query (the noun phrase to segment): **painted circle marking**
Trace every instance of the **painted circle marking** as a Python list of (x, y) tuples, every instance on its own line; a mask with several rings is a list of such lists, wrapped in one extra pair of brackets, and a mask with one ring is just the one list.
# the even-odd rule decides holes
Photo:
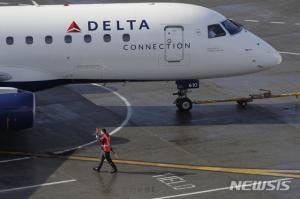
[[(126, 126), (130, 119), (132, 115), (132, 107), (129, 101), (123, 96), (117, 92), (107, 87), (103, 86), (99, 84), (94, 83), (90, 85), (93, 85), (99, 87), (103, 89), (112, 93), (122, 100), (125, 104), (127, 108), (127, 112), (125, 120), (122, 122), (120, 126), (113, 130), (110, 134), (110, 135), (114, 135), (115, 134), (124, 128), (124, 126)], [(75, 147), (70, 148), (65, 150), (54, 152), (54, 154), (58, 154), (57, 155), (83, 148), (91, 145), (96, 143), (97, 141), (95, 140), (88, 143)]]

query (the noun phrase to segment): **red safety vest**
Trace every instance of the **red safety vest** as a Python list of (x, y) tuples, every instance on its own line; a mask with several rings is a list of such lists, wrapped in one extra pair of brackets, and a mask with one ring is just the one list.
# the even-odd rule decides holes
[(108, 134), (103, 134), (100, 139), (100, 143), (102, 147), (104, 152), (109, 152), (111, 151), (110, 142), (110, 135)]

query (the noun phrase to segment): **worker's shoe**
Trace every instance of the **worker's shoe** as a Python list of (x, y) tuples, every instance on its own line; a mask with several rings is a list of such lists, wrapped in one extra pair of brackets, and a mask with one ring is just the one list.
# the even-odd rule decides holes
[(117, 173), (119, 171), (117, 169), (113, 169), (111, 172), (111, 174)]
[(100, 172), (100, 169), (98, 167), (94, 167), (93, 170), (97, 172)]

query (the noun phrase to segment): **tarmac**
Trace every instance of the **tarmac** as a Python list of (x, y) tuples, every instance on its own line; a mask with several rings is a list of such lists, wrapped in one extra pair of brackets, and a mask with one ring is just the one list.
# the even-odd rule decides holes
[[(300, 100), (292, 97), (254, 101), (245, 109), (238, 108), (235, 103), (224, 103), (208, 105), (195, 105), (190, 113), (180, 114), (173, 103), (175, 97), (171, 94), (177, 90), (174, 82), (153, 82), (151, 83), (124, 83), (66, 85), (43, 91), (37, 93), (37, 115), (35, 128), (17, 132), (0, 134), (0, 199), (45, 199), (49, 198), (96, 199), (102, 198), (113, 199), (220, 198), (260, 198), (269, 199), (280, 198), (299, 199), (300, 192)], [(189, 98), (197, 100), (218, 99), (247, 96), (261, 88), (271, 90), (275, 93), (300, 92), (300, 2), (296, 0), (268, 0), (264, 1), (254, 0), (202, 0), (184, 2), (197, 4), (211, 8), (241, 23), (249, 30), (266, 40), (282, 53), (283, 61), (281, 65), (260, 73), (237, 77), (206, 80), (201, 80), (200, 88), (189, 93)], [(98, 164), (99, 147), (95, 143), (94, 127), (106, 127), (112, 134), (113, 146), (118, 155), (114, 157), (119, 170), (117, 174), (110, 174), (110, 167), (106, 162), (101, 173), (93, 172), (92, 168)], [(267, 181), (275, 184), (284, 181), (289, 183), (291, 189), (284, 191), (246, 191), (230, 190), (232, 181)], [(11, 0), (7, 5), (30, 4), (30, 1)], [(64, 3), (64, 1), (36, 0), (40, 4), (49, 4)], [(67, 1), (71, 3), (106, 3), (110, 1), (90, 1)], [(249, 182), (250, 188), (256, 182)], [(5, 0), (0, 4), (5, 6)]]

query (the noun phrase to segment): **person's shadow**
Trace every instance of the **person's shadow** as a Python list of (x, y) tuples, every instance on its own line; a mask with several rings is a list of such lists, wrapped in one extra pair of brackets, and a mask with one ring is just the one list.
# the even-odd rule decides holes
[(111, 195), (113, 189), (112, 188), (114, 184), (114, 183), (118, 177), (117, 173), (112, 175), (104, 179), (100, 174), (99, 177), (99, 181), (101, 185), (101, 189), (104, 196), (110, 196), (110, 193)]

